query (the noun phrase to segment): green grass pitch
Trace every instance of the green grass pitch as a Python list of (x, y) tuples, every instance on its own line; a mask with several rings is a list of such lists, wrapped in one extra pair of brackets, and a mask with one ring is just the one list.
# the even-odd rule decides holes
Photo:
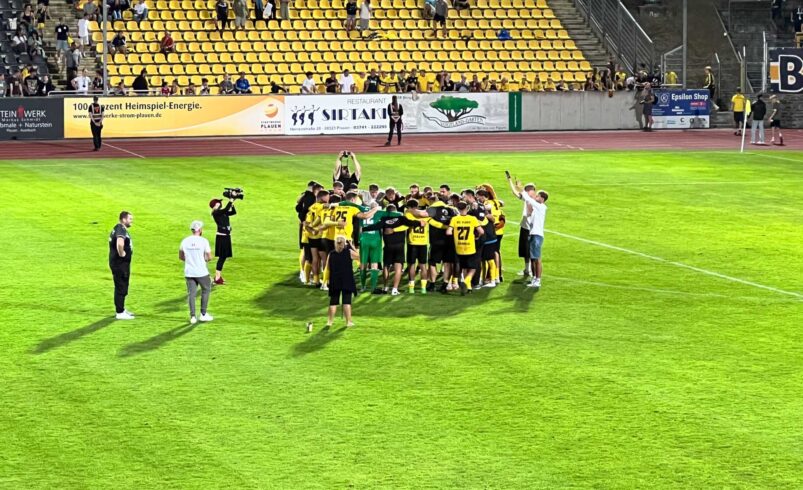
[[(470, 296), (359, 297), (355, 305), (355, 328), (322, 334), (326, 297), (297, 283), (295, 199), (308, 179), (328, 180), (334, 156), (17, 161), (0, 162), (0, 326), (0, 468), (1, 488), (545, 488), (549, 487), (642, 488), (801, 488), (803, 479), (803, 154), (788, 152), (766, 156), (729, 153), (569, 152), (561, 153), (362, 155), (364, 183), (468, 186), (490, 181), (506, 201), (508, 218), (517, 221), (521, 209), (504, 186), (504, 169), (551, 192), (546, 234), (543, 288), (537, 294), (525, 289), (516, 275), (515, 225), (503, 243), (505, 284)], [(213, 291), (210, 310), (216, 321), (190, 328), (177, 246), (194, 218), (211, 224), (207, 202), (229, 185), (242, 185), (248, 193), (233, 221), (235, 258), (226, 265), (228, 284)], [(107, 266), (107, 236), (122, 208), (134, 212), (134, 257), (128, 307), (138, 315), (134, 322), (112, 322), (112, 281)], [(315, 323), (315, 333), (305, 334), (307, 320)]]

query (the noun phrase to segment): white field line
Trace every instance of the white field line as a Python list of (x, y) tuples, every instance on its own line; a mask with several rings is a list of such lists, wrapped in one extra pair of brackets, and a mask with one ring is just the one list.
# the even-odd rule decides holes
[(770, 155), (765, 153), (761, 153), (749, 152), (747, 154), (761, 157), (772, 158), (787, 161), (799, 163), (803, 163), (803, 160), (786, 157), (779, 156), (775, 155)]
[(105, 145), (109, 147), (129, 154), (142, 159), (145, 159), (146, 157), (131, 151), (106, 143)]
[(264, 145), (244, 139), (240, 139), (240, 141), (248, 143), (252, 145), (260, 147), (278, 152), (293, 156), (296, 154), (286, 151), (276, 148), (270, 146)]
[[(636, 256), (690, 270), (703, 274), (729, 281), (794, 297), (803, 300), (803, 294), (769, 286), (723, 274), (705, 269), (693, 266), (680, 262), (670, 260), (617, 246), (551, 230), (544, 230), (551, 234), (604, 248), (614, 250)], [(511, 223), (518, 224), (517, 222), (511, 220)]]

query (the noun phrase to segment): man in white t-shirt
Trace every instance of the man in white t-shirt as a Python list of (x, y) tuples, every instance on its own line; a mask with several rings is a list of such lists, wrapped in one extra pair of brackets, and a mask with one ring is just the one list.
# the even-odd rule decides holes
[(213, 317), (209, 314), (207, 310), (211, 288), (211, 280), (207, 264), (212, 258), (211, 248), (208, 240), (202, 236), (203, 228), (203, 222), (195, 220), (191, 224), (192, 234), (181, 241), (178, 258), (184, 262), (184, 274), (187, 286), (190, 315), (190, 323), (195, 324), (198, 320), (196, 316), (196, 307), (197, 287), (201, 286), (201, 312), (200, 321), (205, 322), (212, 321)]
[(349, 70), (345, 70), (341, 76), (339, 80), (340, 93), (350, 93), (354, 92), (355, 85), (355, 81), (354, 77), (350, 74)]
[(308, 72), (304, 75), (306, 75), (306, 79), (302, 83), (301, 90), (302, 94), (317, 94), (317, 88), (312, 72)]
[(77, 77), (72, 80), (72, 84), (76, 94), (87, 95), (91, 84), (91, 79), (87, 75), (87, 70), (83, 69), (80, 76)]
[(89, 19), (89, 14), (84, 14), (83, 18), (78, 21), (78, 35), (80, 39), (82, 49), (90, 47), (90, 42)]
[[(524, 278), (531, 276), (531, 265), (529, 249), (529, 236), (530, 234), (529, 217), (531, 213), (531, 207), (525, 202), (523, 202), (522, 213), (519, 232), (518, 251), (518, 256), (524, 260), (524, 269), (518, 274), (526, 277)], [(523, 187), (524, 192), (529, 192), (536, 189), (535, 183), (528, 183)]]
[(527, 286), (539, 289), (541, 285), (542, 264), (541, 251), (544, 239), (545, 219), (547, 208), (545, 203), (548, 199), (548, 193), (543, 190), (536, 191), (534, 185), (526, 187), (530, 190), (524, 190), (519, 182), (514, 183), (508, 174), (507, 178), (510, 187), (514, 194), (525, 202), (528, 214), (527, 218), (529, 229), (528, 246), (529, 256), (531, 264), (533, 279)]

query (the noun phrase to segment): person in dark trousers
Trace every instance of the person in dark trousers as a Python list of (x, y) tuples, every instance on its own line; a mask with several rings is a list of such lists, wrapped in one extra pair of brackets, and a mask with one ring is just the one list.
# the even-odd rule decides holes
[(771, 129), (771, 144), (776, 144), (775, 132), (777, 127), (779, 137), (778, 142), (779, 145), (784, 145), (784, 143), (781, 128), (781, 104), (777, 95), (770, 96), (770, 100), (772, 111), (769, 118), (769, 121)]
[(109, 235), (109, 264), (114, 282), (114, 300), (117, 320), (131, 320), (135, 318), (133, 314), (125, 309), (125, 300), (128, 293), (132, 252), (131, 238), (128, 231), (133, 221), (133, 215), (127, 211), (122, 211), (119, 215), (119, 221)]
[(218, 259), (216, 266), (214, 283), (218, 285), (225, 284), (222, 274), (222, 270), (225, 263), (226, 259), (233, 256), (232, 251), (231, 235), (230, 216), (236, 215), (236, 210), (233, 204), (236, 195), (236, 191), (231, 191), (229, 201), (224, 208), (220, 199), (212, 199), (209, 204), (212, 209), (212, 215), (217, 227), (215, 242), (215, 255)]
[(762, 95), (759, 94), (756, 101), (751, 105), (751, 144), (765, 145), (765, 134), (764, 121), (767, 111), (766, 104), (762, 99)]
[(385, 146), (390, 146), (395, 128), (397, 135), (397, 144), (400, 145), (402, 137), (402, 125), (403, 107), (398, 102), (398, 98), (394, 95), (391, 102), (388, 106), (388, 113), (390, 130), (389, 131), (388, 139)]
[(643, 108), (644, 124), (644, 131), (652, 131), (653, 121), (652, 110), (655, 99), (651, 85), (649, 82), (644, 84), (644, 88), (642, 92), (642, 96), (641, 103)]
[(95, 96), (92, 103), (89, 108), (90, 126), (93, 139), (94, 148), (93, 151), (99, 151), (102, 144), (102, 138), (101, 134), (103, 127), (104, 107), (98, 103), (98, 96)]
[(327, 327), (331, 327), (333, 323), (338, 304), (342, 304), (347, 327), (353, 326), (352, 317), (352, 297), (357, 291), (353, 268), (353, 260), (359, 260), (359, 253), (349, 244), (344, 236), (338, 236), (335, 241), (335, 249), (328, 254), (327, 265), (329, 272), (328, 292), (330, 299), (329, 303)]

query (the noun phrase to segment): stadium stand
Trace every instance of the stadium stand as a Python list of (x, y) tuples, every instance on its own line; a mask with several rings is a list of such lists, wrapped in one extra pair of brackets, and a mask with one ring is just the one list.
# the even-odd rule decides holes
[[(18, 70), (25, 76), (36, 68), (36, 72), (40, 77), (48, 74), (48, 68), (45, 57), (41, 56), (41, 51), (34, 47), (32, 42), (14, 49), (13, 41), (17, 27), (25, 35), (26, 39), (30, 38), (36, 26), (33, 22), (29, 28), (19, 20), (24, 9), (24, 4), (22, 0), (0, 0), (0, 68), (2, 72), (0, 76), (0, 83), (4, 88), (8, 88), (11, 76)], [(0, 96), (5, 95), (0, 92)]]
[[(143, 69), (147, 72), (151, 87), (158, 87), (165, 81), (185, 87), (191, 83), (199, 87), (202, 78), (207, 78), (215, 93), (217, 83), (226, 73), (235, 78), (240, 71), (246, 73), (255, 93), (267, 93), (272, 81), (283, 85), (292, 93), (298, 93), (306, 71), (313, 72), (321, 92), (323, 79), (332, 71), (339, 74), (346, 68), (358, 76), (374, 68), (385, 72), (418, 69), (429, 82), (441, 71), (450, 72), (455, 82), (464, 74), (499, 81), (506, 77), (513, 91), (523, 79), (582, 84), (591, 66), (545, 0), (476, 0), (469, 9), (449, 12), (448, 37), (433, 39), (431, 21), (422, 18), (423, 0), (376, 0), (369, 30), (377, 38), (361, 39), (357, 30), (347, 34), (342, 25), (346, 16), (343, 0), (295, 0), (290, 11), (291, 19), (287, 21), (254, 21), (254, 2), (249, 0), (249, 17), (244, 30), (217, 30), (214, 0), (160, 0), (149, 3), (148, 21), (135, 22), (131, 11), (123, 12), (123, 19), (110, 23), (107, 41), (111, 41), (117, 30), (126, 34), (128, 54), (115, 54), (108, 66), (111, 85), (115, 86), (122, 80), (127, 88)], [(159, 42), (166, 30), (176, 40), (176, 53), (162, 54)], [(93, 21), (90, 26), (94, 43), (103, 41), (101, 26)], [(502, 29), (509, 30), (512, 40), (499, 41), (496, 34)], [(233, 27), (234, 11), (230, 7), (229, 16)]]

